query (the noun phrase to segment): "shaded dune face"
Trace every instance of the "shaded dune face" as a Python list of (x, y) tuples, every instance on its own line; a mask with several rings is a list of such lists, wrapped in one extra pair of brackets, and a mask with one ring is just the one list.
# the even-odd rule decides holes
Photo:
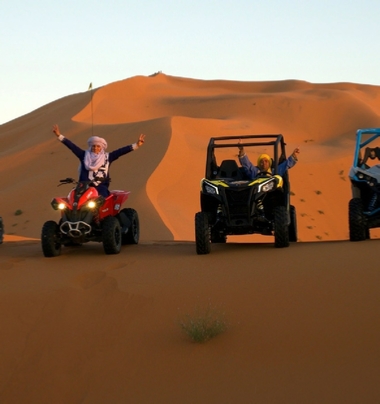
[[(47, 220), (58, 220), (48, 204), (53, 196), (66, 194), (70, 189), (56, 188), (59, 179), (71, 176), (76, 177), (77, 163), (75, 156), (57, 141), (51, 131), (52, 123), (59, 123), (62, 133), (85, 149), (87, 137), (94, 134), (107, 139), (110, 150), (135, 142), (140, 133), (147, 134), (144, 147), (114, 162), (111, 168), (112, 188), (125, 189), (132, 191), (128, 204), (139, 212), (142, 227), (141, 240), (194, 240), (194, 215), (199, 209), (199, 181), (204, 176), (206, 149), (210, 137), (262, 133), (280, 133), (284, 135), (289, 155), (295, 147), (300, 147), (299, 163), (290, 171), (292, 203), (297, 208), (299, 237), (301, 241), (336, 240), (348, 238), (347, 207), (351, 194), (348, 173), (352, 160), (356, 129), (378, 126), (380, 113), (380, 87), (348, 83), (316, 84), (294, 80), (270, 82), (248, 82), (213, 80), (196, 80), (158, 74), (152, 77), (138, 76), (110, 84), (90, 92), (72, 95), (56, 101), (0, 127), (2, 165), (0, 171), (4, 182), (1, 190), (2, 212), (7, 232), (22, 236), (39, 237), (42, 223)], [(14, 215), (16, 208), (24, 213), (19, 216)], [(250, 155), (252, 161), (256, 161), (257, 155)], [(243, 235), (245, 241), (253, 239)]]

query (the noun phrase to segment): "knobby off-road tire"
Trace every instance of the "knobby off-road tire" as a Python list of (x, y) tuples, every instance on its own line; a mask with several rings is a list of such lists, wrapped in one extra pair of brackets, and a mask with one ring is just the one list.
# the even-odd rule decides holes
[(289, 235), (289, 241), (292, 242), (297, 242), (298, 238), (297, 224), (296, 209), (293, 205), (290, 205), (290, 216)]
[(280, 248), (289, 247), (289, 233), (288, 220), (287, 211), (285, 206), (276, 206), (274, 209), (274, 229), (275, 247)]
[(354, 198), (349, 201), (349, 235), (350, 241), (362, 241), (369, 237), (369, 230), (367, 226), (366, 219), (363, 213), (363, 201), (359, 198)]
[(139, 240), (140, 231), (138, 214), (137, 213), (134, 209), (130, 208), (125, 208), (127, 209), (123, 209), (123, 211), (126, 215), (131, 224), (129, 228), (127, 233), (122, 235), (122, 243), (123, 245), (130, 244), (138, 244)]
[(43, 224), (41, 235), (41, 244), (43, 253), (45, 257), (55, 257), (61, 255), (61, 244), (59, 236), (59, 231), (58, 224), (54, 221), (48, 221)]
[(195, 216), (195, 234), (196, 250), (197, 254), (201, 255), (205, 254), (209, 254), (211, 249), (210, 236), (210, 228), (208, 219), (208, 215), (204, 212), (198, 212)]
[(107, 254), (118, 254), (121, 249), (121, 238), (122, 240), (121, 231), (121, 227), (119, 222), (117, 218), (112, 216), (108, 216), (103, 220), (102, 225), (102, 237), (104, 252)]

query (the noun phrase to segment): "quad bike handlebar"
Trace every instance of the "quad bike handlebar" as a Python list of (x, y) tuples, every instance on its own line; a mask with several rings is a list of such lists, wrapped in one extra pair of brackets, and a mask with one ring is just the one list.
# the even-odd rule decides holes
[[(105, 182), (106, 180), (105, 178), (101, 177), (96, 177), (92, 180), (86, 181), (78, 181), (73, 178), (67, 177), (67, 178), (59, 180), (60, 184), (59, 183), (58, 187), (62, 185), (69, 184), (73, 183), (73, 184), (77, 185), (80, 183), (84, 183), (88, 185), (95, 185), (95, 182)], [(112, 179), (108, 178), (108, 181), (111, 182), (111, 180)]]

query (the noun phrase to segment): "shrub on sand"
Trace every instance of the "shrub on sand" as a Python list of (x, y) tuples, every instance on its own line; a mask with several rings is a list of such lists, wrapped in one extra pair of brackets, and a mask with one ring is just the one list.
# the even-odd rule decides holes
[(185, 334), (190, 337), (193, 342), (201, 343), (205, 342), (222, 333), (226, 330), (227, 326), (224, 313), (217, 309), (210, 306), (204, 309), (197, 307), (194, 314), (186, 314), (180, 321), (180, 325)]

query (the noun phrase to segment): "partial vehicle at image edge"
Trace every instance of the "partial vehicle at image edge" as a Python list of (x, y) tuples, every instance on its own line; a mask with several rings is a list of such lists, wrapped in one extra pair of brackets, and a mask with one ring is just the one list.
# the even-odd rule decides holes
[(370, 229), (380, 227), (380, 128), (368, 128), (366, 129), (358, 129), (356, 132), (356, 141), (353, 164), (349, 172), (349, 176), (351, 184), (352, 197), (348, 204), (349, 241), (362, 241), (370, 238)]

